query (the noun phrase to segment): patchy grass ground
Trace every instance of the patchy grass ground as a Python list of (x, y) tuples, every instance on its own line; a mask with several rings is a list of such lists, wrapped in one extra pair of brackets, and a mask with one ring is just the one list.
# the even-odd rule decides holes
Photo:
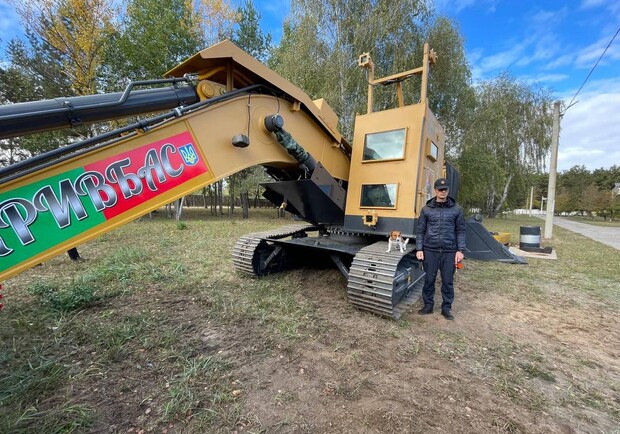
[[(0, 432), (23, 433), (91, 432), (95, 433), (306, 432), (375, 433), (379, 432), (522, 433), (619, 433), (620, 419), (620, 344), (618, 310), (620, 303), (620, 256), (616, 250), (556, 227), (553, 243), (558, 253), (558, 261), (531, 259), (527, 266), (467, 261), (456, 279), (455, 322), (447, 322), (439, 314), (422, 317), (412, 312), (396, 323), (355, 310), (346, 301), (345, 281), (336, 270), (302, 269), (255, 280), (234, 273), (229, 254), (238, 235), (276, 227), (291, 222), (275, 218), (275, 211), (252, 212), (252, 220), (229, 220), (207, 216), (201, 210), (189, 209), (183, 226), (161, 216), (132, 223), (79, 248), (87, 262), (76, 264), (63, 255), (6, 282), (5, 309), (0, 314)], [(509, 231), (517, 243), (520, 225), (540, 224), (540, 220), (521, 217), (484, 222), (490, 230)]]

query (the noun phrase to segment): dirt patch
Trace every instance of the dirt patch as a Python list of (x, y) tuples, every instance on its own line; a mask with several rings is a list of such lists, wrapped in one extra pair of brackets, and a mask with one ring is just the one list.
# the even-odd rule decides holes
[[(465, 283), (457, 283), (456, 320), (450, 323), (438, 314), (420, 317), (414, 311), (397, 323), (354, 310), (346, 301), (343, 280), (335, 270), (303, 270), (294, 272), (305, 285), (296, 295), (314, 306), (318, 325), (300, 340), (272, 340), (261, 324), (251, 321), (240, 323), (215, 323), (208, 314), (213, 302), (207, 297), (174, 296), (163, 300), (148, 294), (114, 300), (101, 311), (113, 311), (119, 324), (144, 312), (162, 319), (152, 326), (177, 330), (178, 347), (192, 347), (190, 357), (214, 357), (231, 363), (224, 393), (236, 395), (225, 406), (237, 408), (234, 418), (209, 430), (217, 431), (299, 433), (341, 432), (346, 433), (425, 432), (587, 433), (612, 432), (618, 425), (617, 412), (619, 375), (617, 321), (613, 311), (582, 304), (577, 308), (552, 309), (555, 300), (520, 303), (507, 296), (476, 292)], [(134, 340), (125, 343), (119, 357), (105, 366), (92, 366), (94, 372), (72, 390), (74, 397), (99, 409), (91, 432), (201, 432), (191, 413), (179, 415), (170, 422), (162, 419), (169, 396), (175, 345), (168, 348), (164, 359), (155, 345)], [(87, 363), (88, 355), (80, 355), (74, 363)], [(94, 358), (98, 349), (85, 347)]]
[[(417, 316), (417, 305), (399, 321), (387, 320), (355, 309), (347, 302), (345, 279), (335, 270), (302, 269), (256, 279), (233, 273), (229, 258), (232, 238), (237, 234), (255, 230), (253, 222), (219, 223), (191, 221), (191, 230), (167, 235), (170, 230), (151, 222), (126, 228), (138, 242), (152, 232), (161, 234), (156, 253), (138, 245), (133, 255), (115, 256), (118, 240), (111, 236), (85, 246), (83, 254), (91, 259), (84, 265), (75, 265), (59, 257), (12, 282), (10, 304), (2, 313), (8, 320), (0, 329), (7, 337), (0, 356), (16, 373), (32, 371), (32, 361), (54, 360), (59, 380), (46, 386), (39, 397), (20, 407), (19, 396), (10, 405), (11, 413), (33, 417), (32, 427), (73, 427), (74, 432), (111, 433), (212, 433), (337, 433), (617, 433), (620, 425), (620, 328), (617, 298), (604, 298), (606, 291), (596, 292), (592, 279), (587, 292), (576, 285), (568, 288), (557, 280), (567, 273), (546, 261), (521, 267), (469, 261), (456, 278), (455, 321), (447, 321), (440, 315)], [(39, 307), (39, 298), (26, 289), (45, 279), (52, 281), (59, 275), (70, 283), (79, 275), (90, 276), (105, 297), (81, 310), (61, 314)], [(47, 413), (58, 413), (69, 422), (64, 425)], [(48, 425), (33, 418), (49, 415)], [(16, 388), (24, 381), (7, 377)], [(89, 411), (83, 418), (75, 417), (75, 411)], [(605, 280), (605, 285), (614, 286), (618, 280)]]
[[(524, 305), (502, 296), (490, 294), (479, 295), (461, 283), (455, 308), (456, 322), (447, 322), (439, 314), (422, 318), (411, 312), (402, 323), (395, 323), (354, 311), (347, 305), (339, 277), (331, 273), (318, 277), (309, 270), (303, 278), (317, 283), (303, 291), (327, 323), (321, 335), (269, 355), (251, 366), (242, 367), (238, 372), (245, 389), (245, 408), (255, 422), (239, 428), (264, 429), (268, 432), (524, 432), (532, 433), (612, 431), (619, 421), (597, 409), (617, 408), (619, 372), (616, 353), (618, 322), (612, 312), (582, 306), (578, 309), (553, 309), (553, 303), (534, 302)], [(588, 390), (607, 390), (609, 396), (597, 395), (598, 402), (587, 402)], [(567, 404), (575, 412), (566, 412)]]

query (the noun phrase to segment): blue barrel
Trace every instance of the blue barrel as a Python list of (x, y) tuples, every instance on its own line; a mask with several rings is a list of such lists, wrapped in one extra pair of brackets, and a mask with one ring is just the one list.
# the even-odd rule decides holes
[(536, 249), (540, 249), (541, 237), (541, 226), (521, 226), (520, 229), (520, 246), (519, 244), (521, 250)]

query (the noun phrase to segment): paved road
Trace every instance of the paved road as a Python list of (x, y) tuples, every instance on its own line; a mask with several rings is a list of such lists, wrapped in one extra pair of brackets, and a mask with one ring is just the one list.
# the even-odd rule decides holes
[[(620, 250), (620, 227), (605, 227), (592, 225), (573, 221), (560, 217), (554, 216), (553, 224), (580, 234), (597, 241)], [(546, 218), (543, 216), (537, 216), (543, 219)], [(544, 234), (544, 228), (542, 228), (543, 236)]]

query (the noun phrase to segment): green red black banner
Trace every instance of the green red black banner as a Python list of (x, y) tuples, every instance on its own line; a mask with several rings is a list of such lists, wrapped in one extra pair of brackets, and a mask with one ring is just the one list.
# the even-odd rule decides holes
[(0, 274), (18, 264), (113, 218), (119, 216), (196, 177), (207, 172), (206, 162), (202, 159), (190, 133), (185, 132), (60, 174), (0, 194)]

